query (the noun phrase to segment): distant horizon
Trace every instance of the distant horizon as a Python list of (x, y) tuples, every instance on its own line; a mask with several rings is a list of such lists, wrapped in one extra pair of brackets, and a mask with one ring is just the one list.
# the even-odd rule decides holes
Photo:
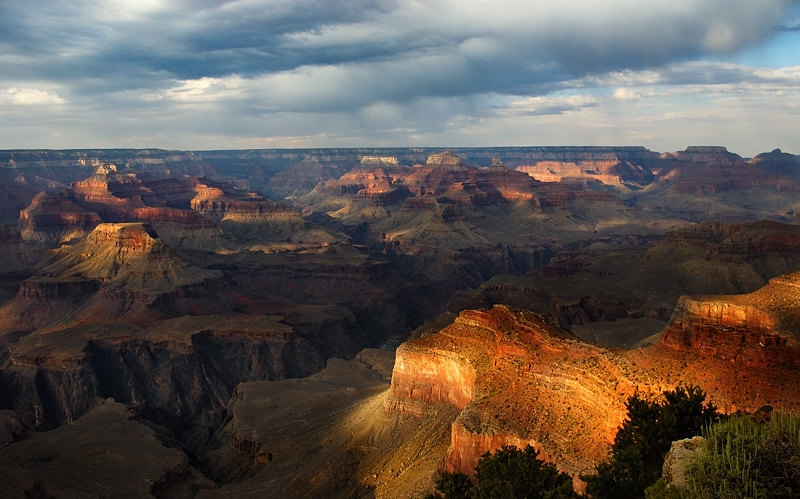
[(605, 144), (601, 145), (563, 145), (541, 144), (533, 145), (479, 146), (475, 145), (467, 146), (418, 146), (369, 146), (335, 147), (273, 147), (251, 148), (223, 148), (201, 149), (176, 149), (160, 147), (90, 147), (50, 148), (44, 147), (22, 148), (0, 148), (0, 153), (7, 153), (33, 151), (72, 152), (95, 151), (141, 151), (188, 152), (195, 153), (251, 151), (303, 151), (326, 150), (364, 150), (371, 151), (409, 150), (418, 149), (442, 151), (466, 149), (485, 149), (489, 150), (512, 149), (559, 148), (590, 149), (595, 148), (622, 149), (626, 148), (635, 149), (641, 149), (660, 154), (683, 152), (695, 147), (710, 148), (723, 148), (729, 153), (735, 154), (745, 159), (750, 159), (760, 154), (776, 151), (800, 156), (782, 147), (776, 147), (749, 155), (743, 154), (724, 145), (714, 144), (689, 144), (682, 149), (668, 150), (653, 149), (643, 145), (634, 145), (630, 144), (618, 145)]

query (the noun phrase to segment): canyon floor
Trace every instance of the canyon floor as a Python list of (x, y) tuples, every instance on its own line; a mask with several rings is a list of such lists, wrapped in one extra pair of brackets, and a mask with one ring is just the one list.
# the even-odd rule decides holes
[(442, 151), (420, 149), (240, 151), (0, 151), (0, 360), (0, 494), (4, 497), (145, 497), (168, 498), (263, 497), (419, 497), (429, 490), (437, 470), (471, 472), (481, 454), (506, 444), (535, 446), (544, 458), (572, 475), (588, 472), (604, 457), (625, 414), (624, 401), (634, 393), (654, 397), (679, 385), (698, 385), (724, 412), (755, 411), (763, 405), (794, 412), (799, 409), (800, 259), (800, 158), (777, 150), (747, 160), (720, 147), (693, 147), (669, 154), (636, 147), (531, 147)]

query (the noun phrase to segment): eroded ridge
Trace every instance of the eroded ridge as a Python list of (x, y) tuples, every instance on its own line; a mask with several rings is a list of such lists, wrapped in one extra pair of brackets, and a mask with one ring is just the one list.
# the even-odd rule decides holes
[[(556, 325), (554, 321), (532, 312), (496, 305), (491, 310), (464, 310), (453, 324), (432, 335), (409, 341), (398, 348), (387, 410), (422, 415), (435, 408), (436, 403), (447, 402), (462, 411), (450, 427), (451, 443), (442, 466), (445, 470), (472, 473), (480, 455), (503, 445), (532, 445), (562, 470), (574, 475), (589, 471), (608, 454), (613, 439), (626, 414), (625, 403), (630, 396), (657, 397), (663, 392), (681, 385), (698, 385), (723, 412), (753, 411), (766, 404), (788, 411), (798, 410), (800, 377), (796, 369), (787, 369), (785, 363), (766, 360), (759, 364), (746, 366), (719, 355), (712, 355), (690, 344), (681, 350), (669, 347), (664, 341), (649, 348), (633, 350), (608, 349), (578, 340)], [(754, 312), (742, 317), (753, 319), (741, 329), (769, 323)]]
[(800, 349), (798, 342), (800, 329), (800, 271), (771, 279), (767, 285), (752, 293), (740, 295), (712, 296), (685, 296), (681, 298), (661, 341), (665, 346), (677, 350), (694, 349), (704, 355), (713, 355), (730, 361), (761, 365), (786, 364), (795, 366), (800, 365)]
[(471, 471), (481, 454), (505, 444), (518, 445), (531, 444), (564, 469), (574, 473), (589, 469), (604, 455), (624, 414), (624, 400), (637, 389), (625, 360), (601, 348), (578, 341), (551, 320), (532, 312), (516, 310), (505, 306), (496, 306), (490, 310), (463, 311), (453, 324), (434, 335), (405, 343), (398, 349), (392, 384), (395, 401), (389, 409), (415, 413), (424, 411), (426, 402), (447, 401), (463, 410), (451, 428), (451, 445), (443, 466), (449, 470)]

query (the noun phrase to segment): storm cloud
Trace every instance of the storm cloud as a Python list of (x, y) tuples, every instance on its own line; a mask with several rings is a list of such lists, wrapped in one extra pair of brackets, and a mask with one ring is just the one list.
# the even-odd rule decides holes
[[(18, 120), (18, 128), (3, 127), (8, 148), (24, 127), (48, 141), (73, 114), (83, 115), (71, 122), (102, 144), (139, 137), (185, 147), (200, 134), (224, 140), (283, 136), (330, 136), (324, 124), (373, 140), (408, 142), (428, 130), (443, 130), (489, 118), (561, 114), (602, 105), (602, 97), (581, 89), (607, 87), (606, 94), (639, 96), (663, 90), (628, 88), (647, 85), (782, 86), (797, 89), (795, 76), (760, 74), (747, 65), (714, 62), (768, 42), (779, 33), (796, 37), (797, 0), (566, 0), (559, 2), (512, 0), (500, 3), (478, 0), (393, 0), (91, 1), (0, 2), (0, 115)], [(125, 120), (98, 132), (95, 124), (123, 115)], [(275, 130), (278, 116), (288, 130)], [(380, 124), (379, 115), (398, 121)], [(416, 120), (408, 111), (421, 110)]]

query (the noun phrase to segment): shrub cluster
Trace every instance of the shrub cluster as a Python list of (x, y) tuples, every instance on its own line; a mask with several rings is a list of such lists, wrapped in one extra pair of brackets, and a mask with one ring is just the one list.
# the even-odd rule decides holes
[(573, 499), (578, 497), (573, 490), (571, 476), (558, 471), (555, 466), (538, 459), (538, 453), (531, 445), (521, 450), (515, 447), (505, 446), (493, 454), (487, 452), (480, 458), (476, 467), (476, 485), (473, 485), (467, 476), (461, 473), (441, 473), (436, 482), (436, 493), (427, 495), (428, 499), (438, 498), (455, 499)]
[(648, 400), (635, 395), (626, 402), (628, 414), (614, 441), (610, 458), (596, 467), (596, 474), (581, 477), (587, 482), (587, 491), (594, 499), (645, 498), (645, 489), (660, 478), (665, 456), (673, 441), (690, 437), (700, 434), (704, 426), (719, 417), (713, 404), (705, 404), (705, 394), (697, 387), (679, 387), (672, 391), (665, 392), (663, 401)]
[(783, 413), (773, 413), (770, 420), (762, 424), (747, 416), (739, 416), (709, 427), (704, 433), (706, 441), (697, 458), (687, 467), (686, 476), (690, 488), (681, 496), (702, 499), (720, 498), (725, 499), (753, 498), (774, 499), (800, 498), (800, 417)]
[[(662, 401), (647, 400), (636, 395), (627, 400), (628, 415), (614, 439), (610, 458), (598, 466), (595, 474), (580, 477), (587, 482), (587, 492), (592, 499), (644, 498), (653, 499), (800, 499), (800, 416), (774, 412), (768, 421), (761, 423), (748, 416), (736, 416), (721, 422), (715, 406), (705, 403), (705, 394), (697, 387), (678, 387), (675, 391), (666, 392)], [(560, 472), (551, 464), (539, 460), (537, 451), (529, 446), (523, 450), (505, 446), (494, 454), (484, 453), (476, 467), (476, 485), (462, 473), (441, 473), (436, 482), (436, 492), (427, 498), (462, 499), (558, 499), (575, 498), (570, 477)], [(691, 437), (701, 433), (706, 439), (697, 457), (686, 469), (687, 489), (680, 489), (660, 479), (665, 456), (673, 441)]]

